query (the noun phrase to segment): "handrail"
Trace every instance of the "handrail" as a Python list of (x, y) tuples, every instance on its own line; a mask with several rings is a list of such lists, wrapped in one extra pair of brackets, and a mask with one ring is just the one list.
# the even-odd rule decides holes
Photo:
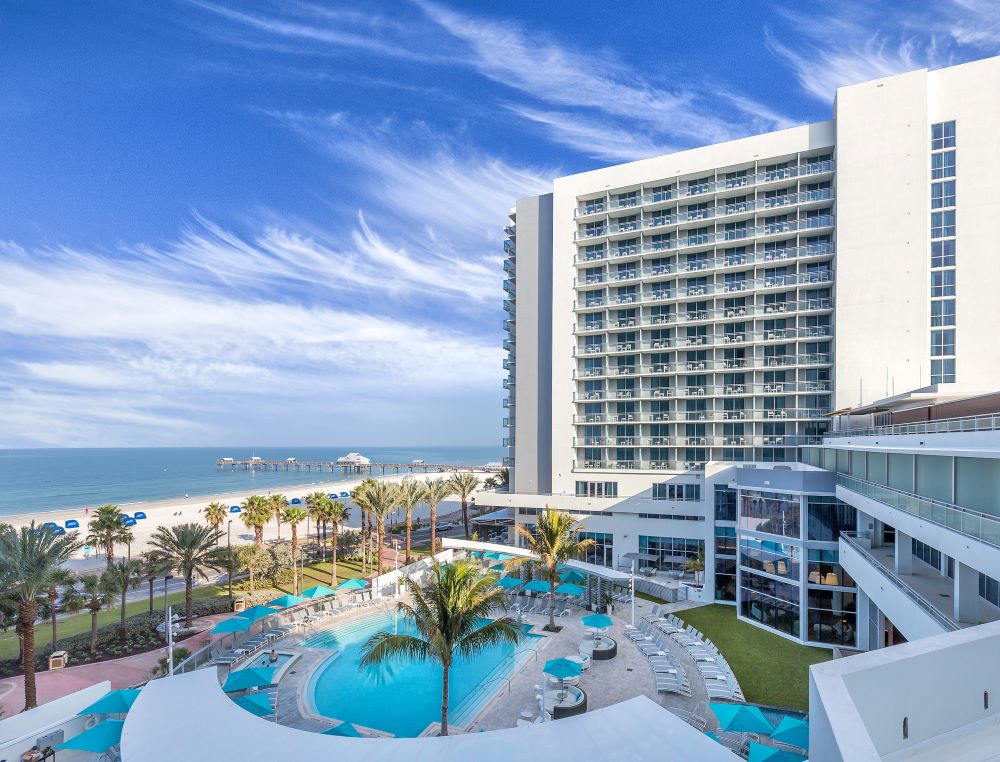
[(845, 474), (837, 474), (837, 484), (864, 496), (905, 512), (994, 546), (1000, 547), (1000, 518), (953, 504), (928, 498)]
[(925, 421), (914, 423), (906, 423), (850, 429), (825, 433), (824, 437), (835, 438), (853, 436), (870, 436), (893, 435), (922, 434), (975, 431), (990, 431), (1000, 429), (1000, 413), (992, 413), (973, 416), (959, 417), (934, 421)]
[(883, 564), (857, 541), (857, 533), (851, 532), (842, 532), (839, 538), (878, 570), (903, 593), (947, 630), (952, 631), (960, 629), (959, 625), (952, 619), (936, 608), (931, 604), (913, 588), (897, 576), (894, 571)]

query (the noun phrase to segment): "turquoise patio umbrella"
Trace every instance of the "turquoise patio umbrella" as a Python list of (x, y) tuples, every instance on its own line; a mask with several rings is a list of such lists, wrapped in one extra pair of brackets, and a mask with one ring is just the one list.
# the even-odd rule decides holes
[(612, 626), (613, 620), (607, 615), (595, 613), (587, 616), (581, 620), (583, 625), (594, 629), (604, 629)]
[(288, 608), (297, 604), (305, 602), (308, 599), (294, 595), (285, 594), (265, 604), (269, 607), (284, 608)]
[(337, 594), (335, 590), (324, 585), (317, 585), (302, 591), (301, 595), (306, 598), (313, 599)]
[(78, 713), (78, 715), (93, 714), (126, 714), (140, 693), (139, 689), (120, 689), (111, 691)]
[(809, 739), (809, 725), (806, 721), (789, 716), (785, 716), (771, 735), (771, 740), (803, 749), (808, 749)]
[(252, 668), (245, 668), (229, 674), (223, 687), (224, 692), (230, 692), (255, 688), (267, 687), (273, 684), (275, 669), (268, 667), (254, 667)]
[(548, 593), (552, 587), (550, 583), (542, 580), (534, 580), (525, 584), (523, 589), (526, 591)]
[(754, 742), (750, 742), (749, 747), (750, 751), (749, 756), (749, 762), (805, 762), (806, 756), (770, 746)]
[(559, 578), (564, 582), (571, 583), (584, 582), (586, 579), (584, 575), (574, 570), (570, 570), (559, 574)]
[(581, 595), (585, 592), (585, 588), (571, 583), (565, 583), (558, 586), (554, 591), (558, 594), (577, 596)]
[(507, 589), (511, 589), (520, 585), (523, 584), (523, 580), (513, 577), (508, 576), (498, 579), (493, 585)]
[(255, 622), (259, 620), (277, 614), (276, 610), (265, 606), (260, 606), (258, 605), (237, 613), (236, 616)]
[(357, 578), (351, 578), (343, 582), (337, 587), (337, 591), (345, 590), (354, 591), (364, 589), (368, 586), (368, 580)]
[(322, 731), (322, 734), (349, 737), (363, 737), (361, 733), (356, 729), (354, 725), (349, 722), (344, 722), (340, 724)]
[(708, 732), (704, 732), (704, 735), (708, 737), (714, 741), (718, 742), (719, 740), (715, 732), (710, 731)]
[(70, 749), (84, 751), (99, 754), (104, 752), (121, 742), (121, 737), (124, 721), (116, 719), (107, 719), (69, 740), (56, 746), (55, 750), (66, 750)]
[(259, 717), (262, 717), (273, 713), (274, 710), (271, 704), (270, 698), (264, 692), (244, 695), (235, 699), (235, 703), (244, 709)]
[(750, 732), (762, 734), (769, 734), (773, 731), (773, 727), (758, 707), (740, 704), (733, 704), (711, 703), (709, 707), (718, 719), (722, 730), (730, 732)]
[(253, 623), (250, 619), (235, 616), (221, 621), (212, 629), (210, 634), (220, 634), (244, 632), (248, 631)]
[(578, 676), (582, 673), (582, 666), (578, 663), (569, 660), (565, 658), (557, 658), (546, 662), (543, 669), (543, 672), (561, 680)]

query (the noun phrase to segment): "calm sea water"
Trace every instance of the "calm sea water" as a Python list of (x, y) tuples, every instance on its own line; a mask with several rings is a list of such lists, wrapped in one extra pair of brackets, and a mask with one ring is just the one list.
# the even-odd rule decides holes
[(0, 515), (100, 505), (106, 503), (126, 503), (243, 491), (267, 490), (358, 477), (334, 472), (257, 472), (218, 470), (215, 462), (224, 457), (246, 459), (255, 454), (269, 461), (294, 457), (301, 461), (332, 461), (355, 449), (375, 462), (408, 463), (415, 459), (450, 465), (477, 465), (501, 460), (505, 452), (499, 447), (439, 447), (345, 447), (323, 448), (308, 447), (224, 448), (120, 448), (0, 450)]

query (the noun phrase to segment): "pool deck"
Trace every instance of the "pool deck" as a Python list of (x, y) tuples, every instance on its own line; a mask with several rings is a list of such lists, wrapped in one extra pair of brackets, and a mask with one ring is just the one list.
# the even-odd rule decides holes
[[(590, 668), (581, 675), (578, 686), (587, 693), (589, 711), (609, 706), (642, 694), (666, 708), (697, 714), (709, 721), (708, 730), (713, 730), (714, 716), (708, 708), (707, 692), (691, 657), (679, 647), (670, 644), (688, 673), (693, 696), (657, 693), (652, 672), (645, 657), (624, 634), (624, 625), (629, 621), (630, 605), (619, 605), (612, 614), (614, 625), (604, 632), (618, 642), (618, 656), (606, 661), (592, 661)], [(512, 675), (509, 680), (466, 727), (452, 727), (452, 732), (475, 732), (514, 727), (525, 710), (535, 717), (538, 713), (535, 687), (543, 684), (542, 666), (547, 660), (577, 654), (586, 629), (580, 619), (589, 612), (574, 608), (569, 616), (556, 620), (563, 629), (556, 634), (543, 632), (548, 617), (530, 616), (526, 621), (535, 625), (533, 633), (546, 636), (534, 652)], [(290, 635), (274, 644), (279, 651), (296, 651), (301, 655), (280, 680), (276, 696), (277, 720), (280, 724), (311, 732), (319, 732), (335, 724), (311, 713), (305, 697), (307, 685), (313, 673), (331, 653), (328, 649), (301, 648), (302, 641), (316, 630), (312, 629), (303, 634)], [(371, 610), (340, 617), (321, 627), (339, 626), (353, 618), (370, 615)], [(702, 604), (689, 602), (661, 605), (665, 612), (675, 612)], [(636, 621), (654, 607), (651, 602), (636, 599)], [(220, 681), (225, 679), (226, 668), (219, 668)], [(428, 730), (436, 730), (436, 722)]]

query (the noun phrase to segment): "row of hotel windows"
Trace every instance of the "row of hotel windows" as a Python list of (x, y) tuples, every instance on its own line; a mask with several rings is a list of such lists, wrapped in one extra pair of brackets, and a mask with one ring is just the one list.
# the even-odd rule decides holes
[(807, 592), (808, 614), (806, 632), (801, 632), (799, 587), (745, 571), (740, 574), (740, 612), (742, 616), (797, 638), (805, 636), (809, 641), (843, 645), (854, 645), (856, 628), (856, 595), (852, 592), (809, 588)]
[[(801, 509), (799, 496), (776, 493), (743, 490), (739, 521), (740, 529), (792, 538), (801, 538)], [(854, 508), (838, 501), (835, 497), (810, 495), (805, 498), (808, 518), (806, 540), (834, 542), (838, 540), (841, 532), (856, 530), (856, 512)]]
[[(653, 484), (652, 493), (652, 499), (657, 500), (686, 501), (701, 501), (701, 486), (697, 484), (669, 483)], [(575, 485), (575, 493), (577, 497), (593, 497), (616, 498), (618, 494), (618, 483), (613, 481), (597, 482), (577, 481)], [(601, 436), (598, 430), (593, 436)]]
[(931, 185), (931, 330), (930, 335), (931, 383), (952, 383), (956, 381), (955, 360), (956, 349), (954, 327), (955, 323), (956, 243), (956, 183), (954, 179), (956, 172), (956, 125), (954, 120), (931, 125), (931, 175), (933, 181)]

